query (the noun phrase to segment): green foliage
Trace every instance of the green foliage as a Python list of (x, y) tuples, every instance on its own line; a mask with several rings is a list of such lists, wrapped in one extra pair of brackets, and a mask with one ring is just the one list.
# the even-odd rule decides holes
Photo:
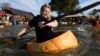
[(67, 12), (68, 13), (72, 12), (75, 8), (77, 4), (78, 5), (79, 4), (79, 0), (51, 0), (50, 4), (52, 9), (52, 11), (57, 11), (58, 14), (65, 13)]

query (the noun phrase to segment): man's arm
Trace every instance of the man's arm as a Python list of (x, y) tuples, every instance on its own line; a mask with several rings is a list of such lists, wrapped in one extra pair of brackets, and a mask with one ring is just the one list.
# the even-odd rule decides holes
[(44, 25), (52, 27), (57, 27), (58, 25), (58, 24), (57, 20), (53, 20), (55, 21), (50, 22)]
[(25, 35), (25, 34), (31, 27), (27, 25), (26, 27), (21, 30), (18, 34), (17, 39), (20, 39), (21, 37), (21, 36)]

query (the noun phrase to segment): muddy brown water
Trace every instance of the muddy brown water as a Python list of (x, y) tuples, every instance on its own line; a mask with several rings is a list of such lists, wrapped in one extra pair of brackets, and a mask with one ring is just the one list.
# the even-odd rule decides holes
[[(67, 52), (65, 51), (61, 53), (55, 55), (47, 54), (38, 54), (38, 56), (100, 56), (100, 40), (98, 39), (95, 40), (94, 38), (97, 37), (92, 35), (93, 33), (90, 31), (79, 31), (75, 29), (77, 28), (72, 28), (74, 29), (70, 28), (70, 30), (72, 30), (75, 35), (76, 35), (78, 39), (78, 41), (79, 39), (82, 44), (79, 48), (71, 50), (72, 51)], [(15, 42), (11, 42), (11, 41), (7, 39), (11, 38), (15, 38), (15, 35), (19, 32), (15, 32), (21, 30), (23, 26), (20, 25), (18, 26), (17, 27), (15, 26), (12, 28), (13, 30), (10, 29), (9, 31), (7, 27), (4, 31), (4, 29), (0, 30), (0, 56), (30, 56), (30, 55), (25, 48), (18, 48), (24, 44), (20, 42), (22, 41), (23, 42), (31, 40), (27, 38), (29, 38), (29, 35), (31, 39), (33, 33), (34, 35), (34, 32), (31, 33), (26, 35), (26, 36), (23, 37), (27, 37), (23, 40), (17, 42), (19, 43), (15, 44), (13, 43)], [(17, 30), (13, 31), (14, 29), (15, 27), (18, 28)], [(36, 53), (31, 55), (36, 56), (37, 56)], [(12, 36), (13, 37), (10, 36), (11, 34)], [(3, 36), (5, 37), (2, 37)]]

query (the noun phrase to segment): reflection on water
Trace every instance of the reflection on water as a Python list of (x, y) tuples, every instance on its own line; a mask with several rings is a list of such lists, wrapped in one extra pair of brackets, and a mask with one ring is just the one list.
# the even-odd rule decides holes
[[(82, 42), (83, 46), (82, 46), (76, 50), (80, 50), (76, 52), (75, 51), (75, 50), (72, 51), (68, 53), (68, 51), (66, 55), (66, 53), (62, 53), (64, 54), (60, 55), (59, 56), (83, 56), (84, 53), (84, 56), (96, 56), (100, 56), (100, 41), (98, 40), (96, 40), (94, 41), (95, 36), (92, 36), (92, 32), (86, 31), (81, 31), (77, 30), (77, 27), (66, 27), (74, 32), (72, 33), (76, 33), (75, 34), (80, 41)], [(15, 45), (14, 42), (12, 42), (8, 39), (5, 40), (5, 38), (0, 38), (0, 56), (29, 56), (28, 52), (24, 49), (21, 48), (21, 49), (17, 47), (21, 47), (19, 46), (23, 44), (23, 43), (18, 44), (20, 45)], [(28, 36), (29, 36), (32, 34), (30, 33)], [(45, 56), (49, 56), (51, 55), (47, 55)], [(52, 55), (55, 56), (59, 55), (56, 55)], [(77, 54), (81, 53), (80, 54), (80, 55)], [(7, 34), (9, 35), (8, 32)]]

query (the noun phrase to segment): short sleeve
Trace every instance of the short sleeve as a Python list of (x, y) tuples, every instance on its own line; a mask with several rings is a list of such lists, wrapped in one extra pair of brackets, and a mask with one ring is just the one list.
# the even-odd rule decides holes
[(36, 25), (36, 21), (35, 18), (31, 20), (30, 20), (28, 24), (31, 28), (32, 27)]

